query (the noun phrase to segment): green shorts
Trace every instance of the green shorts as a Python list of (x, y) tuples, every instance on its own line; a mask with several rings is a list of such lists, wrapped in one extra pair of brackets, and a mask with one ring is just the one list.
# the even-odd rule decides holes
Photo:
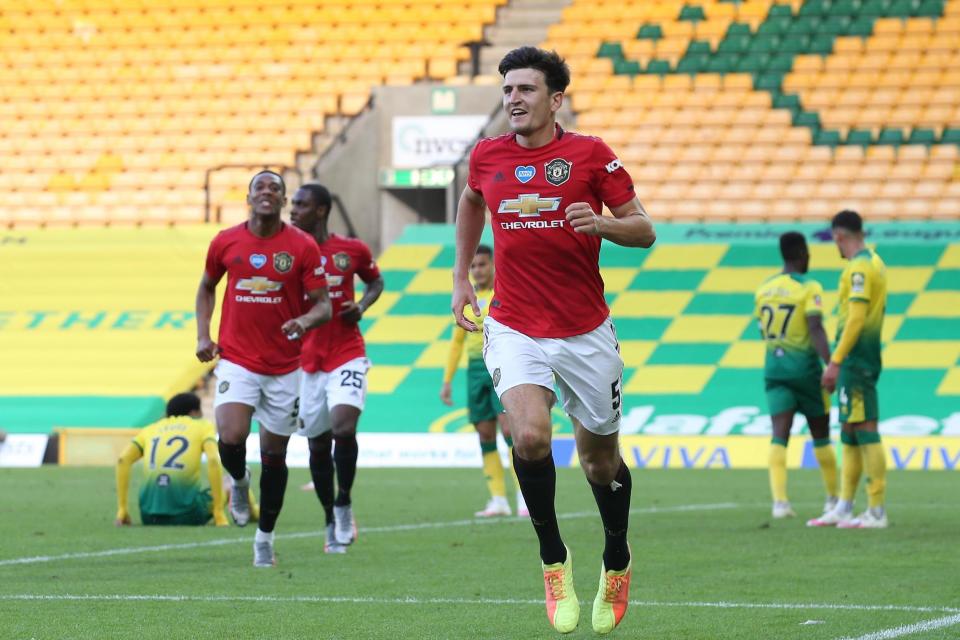
[(143, 525), (206, 525), (212, 517), (212, 498), (208, 489), (197, 492), (193, 507), (185, 512), (174, 514), (155, 514), (146, 512), (141, 509), (141, 517)]
[(495, 420), (504, 411), (497, 395), (491, 378), (485, 364), (482, 359), (472, 359), (468, 361), (467, 377), (468, 416), (471, 423), (475, 424), (482, 421)]
[(821, 388), (819, 377), (812, 376), (788, 380), (765, 380), (765, 387), (770, 416), (792, 411), (798, 412), (808, 418), (817, 418), (830, 414), (830, 398), (828, 393)]
[(837, 388), (839, 404), (839, 419), (841, 423), (857, 423), (879, 420), (878, 401), (876, 388), (879, 372), (858, 367), (850, 367), (841, 365)]

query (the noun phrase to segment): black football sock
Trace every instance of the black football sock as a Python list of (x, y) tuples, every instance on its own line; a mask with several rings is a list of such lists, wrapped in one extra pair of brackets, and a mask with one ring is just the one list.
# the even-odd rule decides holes
[(246, 450), (245, 443), (236, 445), (226, 444), (221, 440), (217, 442), (222, 465), (227, 471), (233, 479), (242, 481), (245, 477), (246, 471)]
[(309, 460), (310, 471), (316, 494), (324, 510), (326, 524), (330, 525), (333, 521), (334, 489), (334, 468), (332, 454), (332, 435), (329, 431), (317, 437), (309, 440), (310, 455)]
[(605, 547), (603, 555), (604, 565), (607, 570), (619, 571), (626, 568), (630, 560), (630, 556), (627, 544), (627, 534), (632, 484), (632, 479), (628, 468), (621, 459), (620, 466), (613, 482), (609, 485), (599, 485), (590, 483), (602, 519), (605, 536)]
[(288, 471), (284, 455), (261, 453), (262, 464), (260, 480), (260, 510), (259, 529), (268, 534), (273, 531), (283, 503), (288, 476)]
[(544, 564), (563, 563), (566, 559), (566, 548), (560, 536), (555, 509), (556, 471), (552, 453), (539, 460), (529, 461), (519, 457), (515, 448), (513, 454), (514, 467), (521, 491), (530, 514), (530, 518), (540, 543), (540, 556)]
[(335, 443), (333, 456), (336, 470), (338, 492), (335, 502), (336, 506), (346, 506), (352, 504), (350, 495), (355, 478), (358, 455), (358, 447), (356, 435), (345, 437), (334, 437)]

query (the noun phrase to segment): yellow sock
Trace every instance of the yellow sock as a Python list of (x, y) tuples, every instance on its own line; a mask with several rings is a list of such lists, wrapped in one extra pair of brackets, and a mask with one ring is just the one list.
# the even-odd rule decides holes
[(787, 498), (786, 441), (775, 438), (772, 439), (769, 454), (769, 474), (771, 493), (775, 502), (787, 502)]
[(481, 443), (483, 467), (485, 477), (491, 497), (505, 497), (505, 483), (504, 472), (499, 454), (496, 447), (496, 442), (489, 443)]
[(815, 439), (813, 442), (813, 451), (818, 463), (827, 496), (833, 498), (837, 496), (837, 471), (836, 456), (829, 437), (821, 439)]
[(849, 502), (853, 501), (862, 472), (862, 459), (859, 447), (856, 442), (856, 437), (845, 432), (841, 432), (841, 439), (843, 446), (841, 467), (842, 479), (840, 499)]
[[(867, 471), (868, 479), (866, 489), (869, 508), (882, 507), (885, 501), (886, 471), (886, 463), (885, 452), (878, 433), (870, 432), (866, 439), (873, 440), (874, 435), (877, 440), (860, 446), (863, 456), (863, 461)], [(858, 433), (858, 440), (862, 439), (864, 434)]]

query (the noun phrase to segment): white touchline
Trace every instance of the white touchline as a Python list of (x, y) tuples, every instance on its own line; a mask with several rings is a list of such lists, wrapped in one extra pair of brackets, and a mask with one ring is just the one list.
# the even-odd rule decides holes
[[(223, 538), (191, 543), (185, 543), (109, 549), (100, 551), (70, 553), (46, 556), (35, 556), (0, 560), (0, 566), (31, 564), (69, 560), (200, 548), (250, 542), (250, 536), (239, 538)], [(387, 533), (414, 530), (500, 524), (526, 522), (522, 517), (509, 519), (467, 519), (454, 521), (417, 523), (359, 528), (359, 534)], [(715, 510), (735, 509), (745, 506), (737, 503), (712, 503), (657, 507), (650, 507), (631, 509), (631, 514), (647, 514), (708, 511)], [(305, 532), (276, 534), (276, 539), (297, 539), (325, 536), (325, 530)], [(597, 517), (597, 511), (583, 511), (557, 515), (559, 520)]]
[[(49, 601), (188, 602), (318, 603), (412, 605), (527, 605), (543, 607), (543, 599), (475, 598), (443, 598), (423, 597), (389, 598), (334, 596), (292, 596), (286, 597), (272, 596), (153, 594), (138, 595), (132, 594), (0, 594), (0, 601)], [(857, 605), (810, 603), (767, 603), (639, 601), (630, 601), (631, 606), (643, 607), (755, 609), (866, 611), (935, 612), (960, 613), (958, 608), (899, 605)], [(960, 614), (911, 626), (914, 632), (941, 627), (960, 622)], [(879, 640), (898, 636), (873, 634), (854, 640)]]
[(906, 636), (960, 624), (960, 615), (955, 615), (901, 626), (871, 633), (853, 638), (844, 638), (840, 640), (884, 640)]

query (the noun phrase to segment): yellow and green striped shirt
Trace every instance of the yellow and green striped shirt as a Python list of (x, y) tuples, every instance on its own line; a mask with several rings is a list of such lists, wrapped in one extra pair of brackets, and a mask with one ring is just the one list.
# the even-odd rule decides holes
[(201, 485), (200, 476), (203, 446), (206, 441), (217, 441), (216, 430), (211, 421), (182, 416), (163, 419), (144, 428), (134, 437), (133, 442), (143, 453), (143, 477), (140, 494), (141, 512), (153, 514), (177, 514), (189, 511), (194, 507), (197, 493), (206, 489)]
[(773, 380), (786, 380), (819, 375), (822, 369), (819, 356), (813, 346), (807, 323), (807, 316), (822, 316), (822, 285), (797, 273), (780, 273), (766, 281), (756, 290), (754, 314), (759, 323), (759, 328), (766, 344), (765, 369), (765, 378)]
[(849, 260), (840, 278), (838, 304), (839, 320), (836, 341), (840, 342), (851, 304), (868, 304), (864, 326), (857, 341), (844, 361), (844, 366), (853, 366), (877, 372), (881, 370), (881, 335), (887, 296), (886, 267), (880, 257), (869, 249), (865, 249)]

